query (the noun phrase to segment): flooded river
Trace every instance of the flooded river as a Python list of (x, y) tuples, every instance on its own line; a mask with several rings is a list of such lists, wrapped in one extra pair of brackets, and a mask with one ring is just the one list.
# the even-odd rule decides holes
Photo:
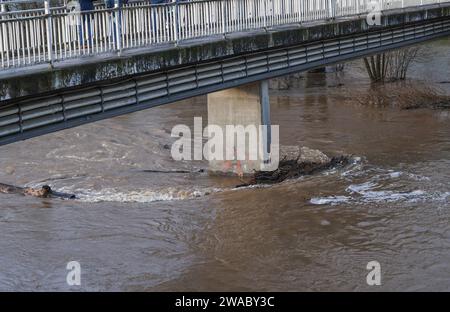
[[(200, 97), (60, 132), (7, 146), (0, 147), (0, 182), (17, 185), (38, 186), (48, 183), (57, 190), (79, 194), (80, 200), (68, 201), (0, 194), (0, 290), (102, 290), (145, 291), (168, 290), (195, 291), (260, 290), (264, 291), (357, 290), (450, 290), (450, 111), (429, 109), (403, 110), (393, 107), (373, 107), (352, 99), (352, 92), (359, 94), (369, 88), (369, 81), (359, 62), (352, 62), (342, 74), (328, 73), (303, 74), (290, 90), (271, 91), (272, 123), (280, 125), (280, 142), (284, 145), (299, 145), (321, 150), (329, 155), (352, 154), (359, 160), (347, 168), (334, 170), (264, 188), (232, 189), (239, 181), (234, 178), (211, 177), (203, 173), (151, 173), (144, 170), (195, 170), (208, 167), (206, 162), (174, 162), (170, 156), (171, 130), (175, 124), (193, 125), (193, 116), (201, 116), (207, 121), (206, 98)], [(432, 43), (424, 61), (413, 66), (410, 77), (419, 85), (435, 86), (450, 94), (450, 38)], [(82, 271), (80, 287), (69, 287), (66, 282), (66, 264), (73, 260), (79, 261)], [(373, 259), (381, 264), (382, 286), (371, 286), (366, 284), (367, 263)]]

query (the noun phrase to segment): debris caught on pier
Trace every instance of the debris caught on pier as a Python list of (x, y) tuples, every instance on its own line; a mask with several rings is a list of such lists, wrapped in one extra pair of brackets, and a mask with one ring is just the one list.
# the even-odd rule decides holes
[(281, 147), (280, 152), (281, 159), (278, 168), (273, 171), (256, 171), (250, 179), (249, 183), (244, 183), (236, 186), (237, 188), (260, 184), (273, 184), (280, 183), (286, 180), (297, 178), (301, 176), (310, 175), (334, 168), (344, 167), (352, 162), (352, 157), (348, 155), (343, 155), (330, 158), (319, 150), (316, 150), (305, 147), (300, 148), (295, 146)]

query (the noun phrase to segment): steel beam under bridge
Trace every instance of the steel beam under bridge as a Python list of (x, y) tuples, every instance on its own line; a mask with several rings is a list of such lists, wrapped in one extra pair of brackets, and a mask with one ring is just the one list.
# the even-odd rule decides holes
[(421, 42), (450, 35), (450, 17), (447, 16), (385, 29), (373, 30), (365, 33), (361, 33), (289, 47), (273, 49), (187, 66), (182, 66), (172, 70), (137, 76), (106, 85), (71, 90), (29, 98), (20, 98), (5, 102), (0, 108), (0, 145), (3, 145), (92, 122), (134, 112), (188, 98), (248, 83), (311, 69), (313, 68), (411, 45)]

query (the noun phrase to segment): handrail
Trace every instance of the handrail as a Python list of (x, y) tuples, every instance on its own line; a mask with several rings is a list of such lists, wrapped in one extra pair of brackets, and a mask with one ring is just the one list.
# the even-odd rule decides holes
[[(184, 40), (217, 35), (223, 35), (233, 32), (255, 29), (261, 29), (290, 24), (296, 24), (339, 17), (347, 17), (360, 14), (367, 14), (374, 2), (369, 0), (197, 0), (193, 1), (181, 1), (163, 4), (150, 4), (146, 1), (132, 2), (121, 7), (110, 8), (98, 7), (94, 11), (72, 12), (65, 7), (50, 8), (47, 0), (43, 9), (5, 12), (4, 4), (0, 3), (0, 69), (15, 68), (85, 56), (109, 53), (121, 53), (122, 50), (165, 43), (177, 43)], [(442, 0), (408, 0), (406, 5), (406, 0), (378, 0), (378, 10), (411, 7), (442, 2)]]

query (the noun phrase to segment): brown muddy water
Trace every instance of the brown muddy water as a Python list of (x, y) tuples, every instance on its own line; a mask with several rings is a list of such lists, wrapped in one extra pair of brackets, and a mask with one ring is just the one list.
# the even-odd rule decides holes
[[(118, 290), (129, 291), (184, 290), (229, 291), (260, 290), (264, 291), (363, 290), (375, 291), (450, 290), (450, 111), (429, 109), (403, 110), (393, 107), (373, 107), (356, 102), (351, 95), (368, 89), (369, 84), (359, 62), (351, 62), (343, 74), (304, 74), (291, 90), (271, 91), (272, 122), (280, 125), (280, 140), (282, 145), (301, 145), (321, 150), (330, 155), (355, 154), (355, 163), (349, 167), (262, 188), (233, 189), (235, 178), (216, 178), (203, 174), (166, 174), (142, 172), (146, 169), (176, 170), (206, 168), (206, 162), (174, 162), (164, 145), (173, 142), (169, 132), (176, 123), (192, 125), (194, 116), (206, 117), (205, 97), (201, 97), (29, 140), (0, 148), (0, 182), (26, 186), (52, 185), (56, 190), (77, 193), (80, 200), (68, 201), (0, 194), (0, 290)], [(436, 86), (450, 94), (450, 75), (450, 38), (429, 44), (423, 63), (413, 65), (410, 77), (419, 85)], [(69, 287), (66, 283), (66, 264), (73, 260), (81, 262), (81, 287)], [(382, 286), (366, 285), (367, 263), (373, 259), (381, 264)]]

